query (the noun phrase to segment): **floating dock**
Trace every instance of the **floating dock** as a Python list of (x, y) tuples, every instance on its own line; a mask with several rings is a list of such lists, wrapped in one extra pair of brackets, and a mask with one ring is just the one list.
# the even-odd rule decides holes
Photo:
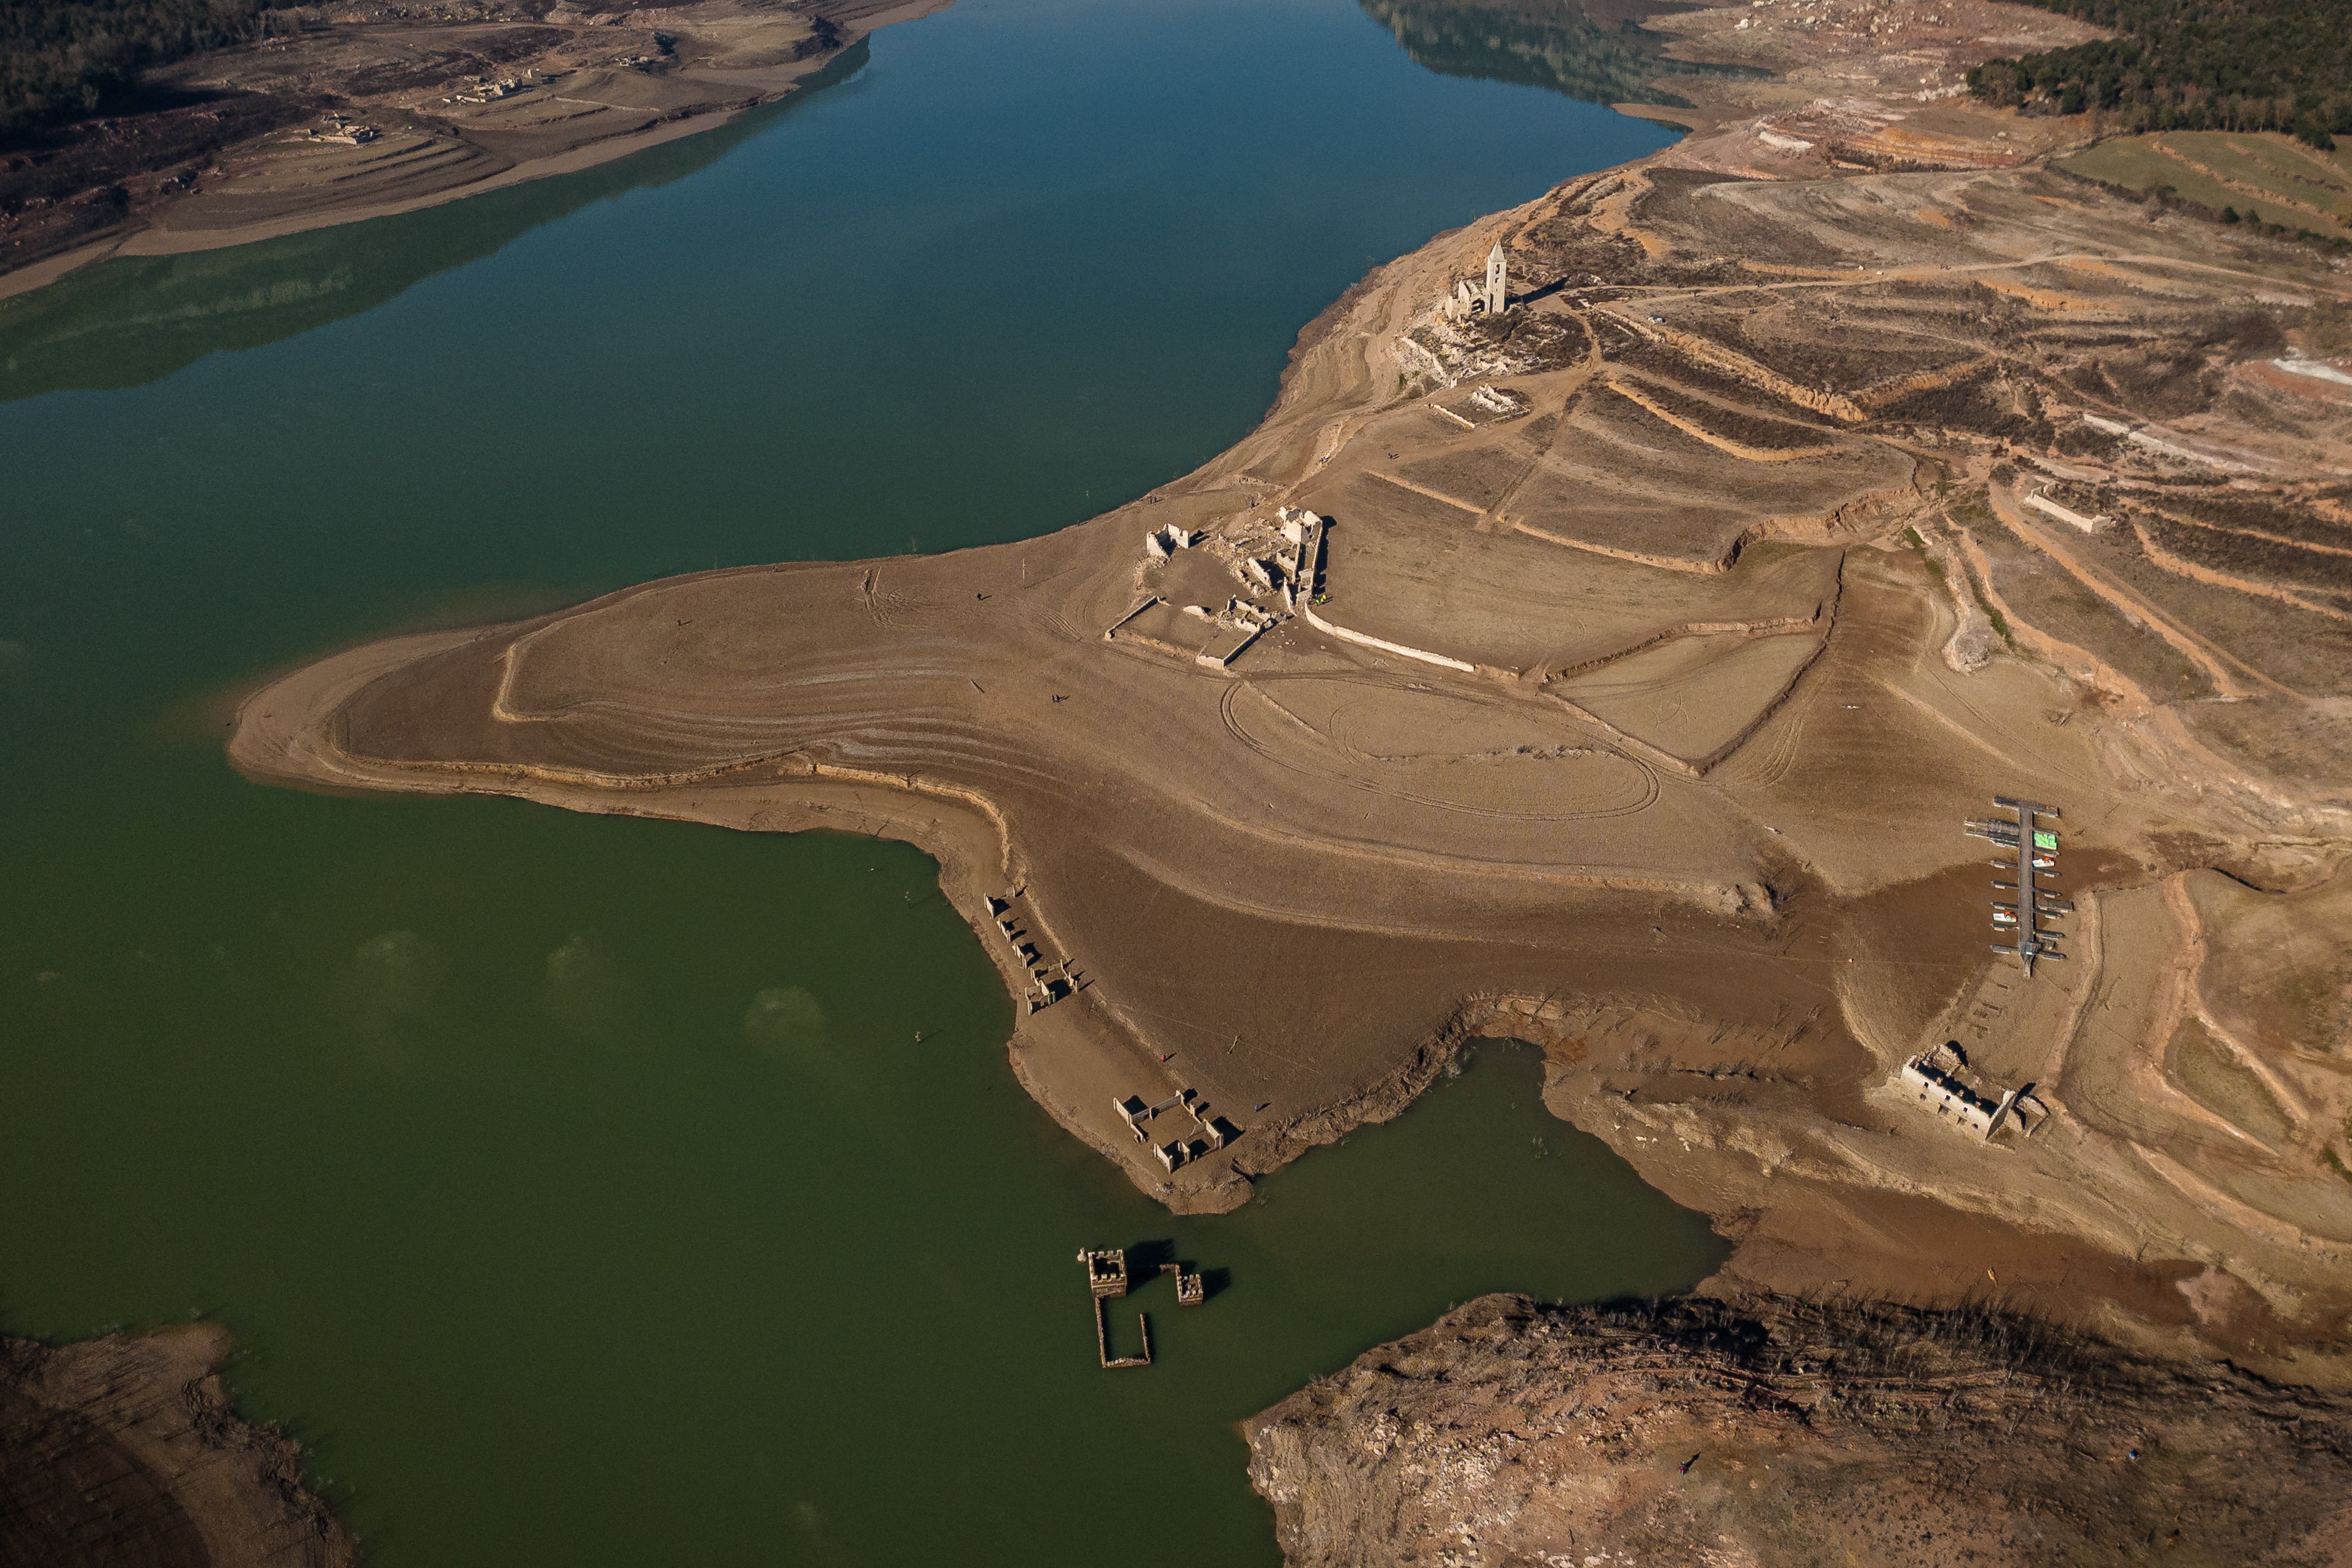
[(1990, 841), (2009, 853), (1992, 862), (1994, 869), (2014, 874), (2015, 881), (1994, 881), (1993, 890), (2015, 892), (2016, 901), (1992, 900), (1992, 922), (1997, 932), (2014, 937), (2014, 944), (1994, 943), (1993, 951), (2019, 955), (2025, 974), (2031, 978), (2037, 960), (2063, 961), (2067, 956), (2056, 947), (2063, 934), (2043, 923), (2074, 911), (2074, 903), (2041, 888), (2036, 878), (2055, 873), (2059, 843), (2055, 829), (2042, 827), (2040, 818), (2059, 819), (2057, 807), (1997, 795), (1992, 804), (2013, 814), (2014, 820), (1970, 820), (1964, 826), (1966, 834)]

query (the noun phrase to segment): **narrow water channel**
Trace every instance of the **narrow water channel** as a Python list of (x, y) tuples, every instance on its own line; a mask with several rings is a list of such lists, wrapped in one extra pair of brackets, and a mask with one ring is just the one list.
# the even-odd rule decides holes
[[(961, 0), (947, 13), (879, 34), (818, 93), (621, 164), (419, 214), (205, 256), (108, 265), (0, 309), (0, 1328), (58, 1337), (208, 1314), (236, 1330), (243, 1407), (293, 1427), (378, 1564), (970, 1562), (1271, 1563), (1276, 1554), (1230, 1424), (1366, 1348), (1487, 1289), (1580, 1298), (1679, 1288), (1720, 1256), (1706, 1227), (1540, 1109), (1533, 1054), (1497, 1047), (1400, 1120), (1300, 1161), (1235, 1215), (1171, 1222), (1027, 1101), (1003, 1065), (1012, 1012), (975, 940), (939, 899), (929, 861), (898, 845), (573, 816), (505, 801), (343, 800), (251, 786), (221, 761), (226, 703), (259, 673), (391, 627), (494, 618), (679, 569), (962, 545), (1043, 532), (1106, 509), (1215, 454), (1263, 412), (1297, 330), (1367, 268), (1446, 227), (1657, 144), (1658, 130), (1530, 86), (1425, 71), (1348, 0)], [(1097, 1369), (1077, 1247), (1165, 1242), (1222, 1281), (1202, 1309), (1147, 1290), (1159, 1365), (1113, 1375)]]

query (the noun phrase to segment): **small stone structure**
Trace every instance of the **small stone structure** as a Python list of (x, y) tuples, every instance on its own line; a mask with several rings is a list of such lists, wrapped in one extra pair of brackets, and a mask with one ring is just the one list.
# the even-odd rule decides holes
[[(1125, 1248), (1081, 1249), (1076, 1258), (1087, 1272), (1097, 1331), (1098, 1363), (1107, 1370), (1147, 1367), (1153, 1362), (1148, 1314), (1137, 1314), (1142, 1348), (1139, 1354), (1116, 1357), (1109, 1352), (1107, 1302), (1128, 1295), (1130, 1280)], [(1189, 1270), (1180, 1262), (1161, 1262), (1158, 1272), (1175, 1276), (1179, 1306), (1198, 1306), (1205, 1302), (1205, 1281), (1201, 1272)]]
[(1529, 398), (1515, 389), (1499, 387), (1488, 384), (1481, 384), (1471, 394), (1469, 402), (1498, 421), (1518, 417), (1528, 413), (1531, 405)]
[[(1158, 1104), (1147, 1106), (1137, 1095), (1114, 1101), (1114, 1109), (1139, 1143), (1150, 1150), (1168, 1172), (1223, 1147), (1240, 1133), (1224, 1117), (1210, 1115), (1194, 1089), (1186, 1087)], [(1180, 1137), (1164, 1143), (1155, 1142), (1145, 1125), (1170, 1110), (1190, 1115), (1200, 1136), (1189, 1139)]]
[(1903, 1063), (1898, 1079), (1939, 1116), (1949, 1118), (1952, 1123), (1990, 1139), (2008, 1117), (2021, 1091), (2008, 1090), (1998, 1102), (1987, 1099), (1959, 1078), (1968, 1062), (1958, 1041), (1949, 1041)]
[(1310, 511), (1282, 506), (1274, 512), (1279, 535), (1268, 541), (1252, 517), (1213, 535), (1191, 531), (1171, 525), (1154, 528), (1145, 536), (1143, 566), (1137, 580), (1139, 592), (1153, 581), (1151, 572), (1168, 567), (1177, 552), (1202, 545), (1226, 568), (1241, 593), (1228, 595), (1222, 605), (1198, 603), (1175, 605), (1176, 613), (1207, 624), (1204, 639), (1193, 644), (1171, 627), (1170, 616), (1152, 613), (1171, 603), (1163, 594), (1148, 593), (1103, 632), (1107, 641), (1127, 639), (1223, 672), (1263, 637), (1299, 612), (1315, 592), (1322, 558), (1324, 520)]
[(1138, 1313), (1143, 1349), (1139, 1356), (1114, 1357), (1109, 1353), (1106, 1301), (1125, 1297), (1129, 1288), (1129, 1276), (1125, 1249), (1081, 1249), (1076, 1258), (1087, 1272), (1097, 1341), (1098, 1363), (1107, 1370), (1150, 1366), (1151, 1360), (1148, 1316)]
[[(530, 89), (538, 81), (526, 81), (519, 78), (490, 79), (478, 77), (469, 79), (471, 85), (459, 92), (443, 99), (443, 102), (487, 103), (498, 101)], [(625, 63), (635, 65), (650, 60), (655, 58), (640, 56)]]
[(311, 140), (355, 146), (367, 144), (379, 139), (380, 132), (373, 126), (357, 122), (340, 113), (331, 113), (327, 116), (325, 124), (310, 132)]
[(1171, 524), (1153, 529), (1146, 537), (1145, 547), (1147, 559), (1156, 562), (1167, 560), (1176, 551), (1189, 548), (1199, 539), (1197, 534)]
[(1056, 961), (1044, 954), (1012, 907), (1014, 900), (1022, 896), (1022, 889), (1012, 889), (1003, 896), (989, 896), (985, 905), (1014, 957), (1027, 973), (1029, 982), (1024, 995), (1027, 1012), (1033, 1015), (1074, 994), (1076, 987), (1071, 962), (1066, 956)]
[(2095, 533), (2103, 529), (2114, 526), (2115, 519), (2105, 514), (2086, 516), (2061, 504), (2050, 498), (2046, 490), (2038, 489), (2024, 497), (2024, 504), (2087, 533)]
[(1109, 1249), (1082, 1249), (1076, 1258), (1087, 1270), (1091, 1294), (1098, 1300), (1121, 1299), (1128, 1293), (1129, 1279), (1124, 1248)]

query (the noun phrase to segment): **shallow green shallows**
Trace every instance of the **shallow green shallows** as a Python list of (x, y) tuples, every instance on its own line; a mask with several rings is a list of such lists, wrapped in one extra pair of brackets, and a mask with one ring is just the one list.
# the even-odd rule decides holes
[[(491, 619), (679, 569), (968, 544), (1045, 532), (1139, 493), (1228, 446), (1266, 406), (1295, 331), (1367, 268), (1452, 226), (1657, 144), (1657, 130), (1533, 88), (1423, 70), (1345, 0), (965, 0), (882, 34), (798, 102), (607, 168), (412, 216), (202, 256), (108, 264), (0, 310), (0, 1325), (55, 1337), (211, 1314), (236, 1331), (243, 1408), (289, 1424), (378, 1564), (1271, 1563), (1276, 1552), (1232, 1423), (1484, 1289), (1574, 1299), (1679, 1289), (1714, 1266), (1720, 1245), (1596, 1144), (1542, 1112), (1533, 1054), (1497, 1047), (1396, 1122), (1307, 1157), (1233, 1216), (1173, 1222), (1043, 1117), (1003, 1066), (1010, 1005), (918, 853), (857, 838), (762, 837), (481, 800), (341, 800), (249, 785), (220, 759), (226, 704), (263, 672), (400, 626)], [(1208, 1306), (1179, 1312), (1166, 1283), (1144, 1291), (1159, 1365), (1098, 1371), (1077, 1248), (1149, 1242), (1223, 1274)]]

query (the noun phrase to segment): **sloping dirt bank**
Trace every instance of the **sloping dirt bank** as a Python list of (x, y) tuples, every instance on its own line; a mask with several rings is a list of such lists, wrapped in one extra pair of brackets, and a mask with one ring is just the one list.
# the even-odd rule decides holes
[(149, 73), (133, 100), (103, 117), (37, 132), (0, 152), (0, 297), (26, 290), (108, 255), (161, 255), (215, 248), (411, 210), (583, 168), (716, 126), (804, 86), (881, 26), (930, 14), (949, 0), (603, 0), (589, 8), (551, 0), (481, 0), (457, 6), (289, 7), (269, 12), (267, 34), (248, 45), (206, 52)]
[(322, 1500), (303, 1489), (300, 1449), (283, 1434), (236, 1418), (217, 1373), (230, 1349), (226, 1331), (208, 1324), (101, 1338), (55, 1347), (23, 1339), (0, 1338), (0, 1562), (20, 1568), (351, 1568), (354, 1544)]
[(2352, 1561), (2352, 1399), (2271, 1384), (2235, 1369), (2148, 1363), (2035, 1321), (1982, 1310), (1930, 1311), (1768, 1297), (1602, 1309), (1545, 1307), (1514, 1296), (1474, 1300), (1428, 1330), (1372, 1352), (1244, 1424), (1253, 1484), (1272, 1503), (1287, 1568), (1536, 1564), (1979, 1564), (1988, 1568), (2138, 1563), (2323, 1568)]

